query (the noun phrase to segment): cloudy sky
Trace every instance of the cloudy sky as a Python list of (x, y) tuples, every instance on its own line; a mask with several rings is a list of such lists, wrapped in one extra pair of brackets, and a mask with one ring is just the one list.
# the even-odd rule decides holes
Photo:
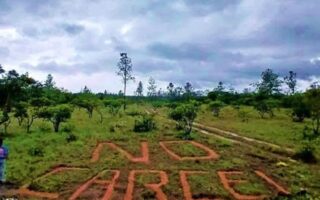
[(160, 87), (165, 88), (169, 81), (180, 86), (189, 80), (196, 89), (214, 88), (220, 80), (240, 90), (256, 80), (261, 72), (268, 67), (281, 75), (286, 75), (290, 69), (297, 72), (301, 89), (313, 81), (320, 79), (320, 5), (318, 0), (152, 0), (0, 0), (0, 63), (7, 69), (15, 69), (22, 73), (27, 71), (34, 77), (43, 81), (48, 73), (53, 74), (58, 86), (74, 91), (79, 91), (85, 84), (94, 91), (104, 91), (117, 92), (122, 88), (120, 79), (116, 74), (119, 52), (127, 52), (133, 63), (133, 71), (137, 81), (130, 84), (130, 92), (134, 90), (139, 79), (146, 84), (149, 77), (154, 77)]

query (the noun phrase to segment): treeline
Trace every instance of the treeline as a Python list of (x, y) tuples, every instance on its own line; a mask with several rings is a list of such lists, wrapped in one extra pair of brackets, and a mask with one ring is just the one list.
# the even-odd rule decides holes
[(145, 93), (143, 83), (139, 82), (134, 96), (126, 97), (125, 93), (128, 81), (135, 79), (131, 74), (132, 70), (131, 59), (126, 54), (122, 53), (118, 64), (119, 70), (118, 74), (122, 77), (124, 85), (124, 90), (116, 94), (106, 92), (96, 93), (91, 92), (86, 86), (78, 93), (71, 93), (61, 88), (56, 87), (53, 77), (49, 74), (45, 82), (40, 82), (32, 78), (27, 74), (19, 74), (15, 70), (5, 71), (0, 65), (0, 105), (1, 109), (0, 116), (0, 126), (2, 126), (2, 132), (6, 132), (12, 117), (16, 117), (20, 125), (26, 127), (26, 131), (29, 132), (34, 120), (41, 118), (52, 122), (54, 130), (58, 132), (60, 124), (70, 118), (72, 112), (75, 106), (86, 110), (90, 119), (95, 111), (100, 117), (100, 122), (103, 122), (103, 116), (102, 109), (107, 107), (110, 112), (114, 114), (118, 112), (122, 105), (125, 109), (126, 102), (148, 101), (157, 106), (178, 102), (182, 103), (194, 100), (200, 103), (208, 103), (210, 106), (214, 115), (218, 116), (221, 108), (226, 105), (231, 105), (236, 108), (242, 105), (253, 106), (258, 112), (262, 118), (275, 116), (273, 110), (280, 107), (292, 109), (292, 117), (294, 121), (301, 122), (308, 117), (313, 119), (314, 124), (313, 129), (315, 133), (319, 133), (319, 105), (320, 100), (318, 83), (313, 83), (307, 91), (303, 92), (297, 92), (297, 74), (291, 71), (286, 77), (281, 77), (270, 69), (268, 69), (261, 73), (260, 81), (256, 83), (251, 84), (252, 90), (246, 89), (241, 92), (225, 87), (223, 82), (219, 82), (217, 87), (209, 91), (195, 91), (191, 83), (187, 82), (184, 86), (176, 86), (170, 82), (165, 90), (158, 89), (154, 79), (150, 77)]
[(66, 121), (70, 118), (73, 111), (76, 107), (81, 108), (86, 110), (90, 118), (92, 117), (94, 110), (100, 117), (100, 122), (103, 122), (103, 115), (101, 109), (107, 107), (111, 114), (117, 113), (123, 102), (116, 100), (120, 97), (110, 94), (108, 100), (100, 94), (93, 94), (86, 86), (80, 93), (71, 93), (64, 89), (56, 87), (53, 77), (49, 74), (45, 82), (39, 82), (28, 75), (28, 73), (24, 74), (19, 74), (16, 70), (5, 71), (0, 64), (0, 128), (1, 126), (0, 134), (6, 134), (13, 118), (15, 118), (20, 126), (24, 127), (27, 133), (31, 132), (31, 128), (35, 120), (45, 120), (51, 122), (54, 131), (58, 133), (61, 123)]

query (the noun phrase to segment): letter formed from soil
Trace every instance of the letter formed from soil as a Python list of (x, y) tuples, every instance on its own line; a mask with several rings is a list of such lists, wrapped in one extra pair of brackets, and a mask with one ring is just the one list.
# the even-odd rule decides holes
[[(268, 196), (262, 195), (243, 195), (235, 191), (236, 190), (232, 187), (236, 184), (247, 182), (247, 180), (231, 179), (227, 176), (238, 175), (240, 175), (244, 173), (240, 171), (220, 171), (219, 170), (218, 175), (220, 178), (221, 182), (226, 190), (236, 199), (239, 200), (257, 200), (264, 199)], [(263, 172), (259, 171), (255, 171), (256, 174), (261, 178), (266, 181), (269, 185), (274, 187), (277, 191), (277, 192), (285, 194), (289, 194), (289, 192), (279, 185), (274, 181), (270, 178), (266, 176)]]
[(168, 182), (168, 177), (166, 173), (167, 172), (156, 170), (131, 170), (128, 179), (128, 185), (124, 200), (131, 200), (133, 199), (134, 185), (136, 174), (137, 174), (158, 173), (160, 176), (160, 182), (151, 184), (149, 183), (143, 185), (147, 188), (154, 191), (156, 194), (156, 196), (157, 200), (167, 200), (167, 197), (162, 190), (161, 187), (167, 184)]
[[(173, 159), (181, 161), (192, 160), (214, 160), (219, 158), (219, 156), (216, 152), (209, 148), (204, 145), (194, 141), (163, 141), (159, 143), (160, 145)], [(181, 144), (183, 143), (189, 143), (207, 152), (207, 155), (205, 156), (184, 157), (182, 157), (177, 154), (171, 150), (165, 145), (168, 144)]]
[[(104, 186), (106, 190), (101, 200), (109, 200), (111, 199), (115, 184), (120, 175), (120, 171), (118, 170), (107, 170), (103, 171), (96, 176), (86, 182), (81, 186), (73, 193), (69, 199), (70, 200), (75, 200), (91, 186), (92, 186), (95, 184), (102, 185)], [(103, 174), (107, 172), (113, 172), (113, 175), (112, 180), (102, 180), (100, 179)]]
[(149, 156), (148, 143), (146, 142), (141, 142), (141, 152), (142, 156), (140, 157), (134, 157), (133, 155), (117, 145), (113, 143), (109, 142), (100, 142), (102, 143), (98, 143), (97, 147), (95, 149), (92, 154), (91, 162), (97, 162), (100, 158), (100, 153), (103, 149), (105, 145), (106, 145), (113, 149), (118, 151), (124, 155), (132, 162), (138, 162), (146, 164), (150, 163), (149, 162)]

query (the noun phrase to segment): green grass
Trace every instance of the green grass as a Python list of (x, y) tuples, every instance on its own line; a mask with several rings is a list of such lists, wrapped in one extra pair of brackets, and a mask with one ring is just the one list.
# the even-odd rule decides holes
[[(83, 184), (88, 177), (92, 177), (107, 169), (117, 169), (121, 171), (115, 199), (122, 199), (128, 182), (128, 177), (130, 170), (141, 169), (163, 170), (168, 174), (169, 182), (163, 189), (170, 199), (184, 199), (180, 183), (179, 170), (206, 171), (208, 175), (193, 175), (188, 178), (195, 197), (213, 197), (230, 198), (230, 194), (224, 190), (217, 175), (219, 170), (230, 170), (243, 171), (248, 183), (236, 185), (236, 190), (245, 194), (261, 193), (266, 194), (274, 194), (270, 189), (266, 187), (263, 181), (254, 175), (254, 169), (261, 169), (268, 175), (281, 184), (288, 187), (293, 193), (297, 192), (302, 188), (307, 188), (312, 195), (319, 196), (320, 169), (319, 165), (309, 165), (299, 162), (293, 163), (279, 158), (262, 151), (245, 146), (240, 146), (230, 141), (201, 134), (196, 132), (191, 133), (193, 140), (205, 145), (217, 152), (220, 156), (219, 160), (204, 161), (175, 161), (159, 146), (159, 141), (182, 140), (178, 138), (179, 131), (175, 130), (175, 123), (167, 118), (167, 109), (158, 108), (155, 117), (157, 129), (144, 133), (133, 133), (133, 126), (137, 115), (131, 113), (143, 112), (151, 107), (143, 105), (129, 105), (127, 113), (132, 114), (128, 115), (122, 112), (114, 117), (104, 110), (105, 119), (103, 123), (99, 123), (99, 115), (95, 114), (90, 120), (85, 111), (76, 109), (68, 123), (75, 127), (71, 134), (75, 134), (78, 140), (68, 143), (66, 139), (68, 134), (63, 132), (55, 133), (43, 127), (52, 125), (47, 122), (38, 119), (33, 126), (31, 134), (27, 134), (23, 128), (18, 126), (15, 120), (11, 125), (5, 143), (10, 148), (10, 158), (7, 162), (7, 179), (18, 187), (30, 183), (32, 188), (42, 191), (56, 191), (63, 188), (63, 198), (67, 198), (77, 186)], [(291, 128), (292, 123), (285, 115), (283, 110), (275, 119), (260, 120), (254, 113), (248, 124), (239, 121), (234, 113), (232, 117), (226, 114), (235, 112), (225, 108), (220, 119), (213, 118), (208, 111), (203, 110), (198, 119), (205, 124), (218, 126), (222, 128), (226, 127), (230, 130), (239, 131), (236, 127), (242, 127), (243, 134), (273, 142), (276, 134), (279, 139), (277, 144), (287, 143), (290, 147), (299, 142), (293, 139), (298, 139), (302, 123)], [(141, 141), (147, 141), (149, 146), (150, 161), (148, 165), (140, 163), (133, 163), (117, 151), (107, 147), (101, 152), (99, 161), (95, 163), (90, 162), (91, 155), (98, 141), (108, 141), (116, 144), (136, 156), (141, 156), (140, 145)], [(135, 198), (140, 199), (152, 199), (154, 192), (144, 189), (143, 184), (159, 180), (157, 174), (137, 175), (137, 184), (135, 188)], [(202, 156), (204, 152), (189, 144), (170, 145), (170, 149), (182, 156)], [(82, 167), (88, 169), (80, 172), (73, 171), (61, 173), (37, 179), (54, 167), (62, 164), (68, 166)], [(295, 137), (288, 137), (286, 143), (285, 130), (290, 130), (295, 133)], [(277, 166), (278, 161), (286, 162), (287, 166)], [(272, 123), (272, 127), (264, 125), (265, 121)], [(272, 131), (273, 137), (269, 136), (270, 131), (264, 130), (264, 127)], [(34, 153), (39, 148), (41, 153)], [(250, 123), (256, 121), (259, 125)], [(110, 177), (110, 173), (104, 176)], [(112, 132), (109, 127), (113, 127)]]
[(284, 109), (275, 110), (275, 117), (271, 118), (270, 119), (267, 115), (266, 119), (262, 119), (257, 112), (251, 107), (246, 107), (244, 106), (240, 108), (248, 113), (248, 122), (243, 122), (239, 116), (238, 118), (238, 112), (230, 106), (226, 107), (222, 109), (219, 117), (214, 117), (207, 106), (202, 106), (198, 118), (195, 120), (205, 125), (213, 126), (221, 129), (226, 130), (232, 131), (241, 135), (247, 136), (287, 147), (297, 150), (301, 148), (302, 132), (305, 126), (311, 127), (311, 121), (307, 118), (304, 123), (293, 122), (290, 116), (290, 110)]

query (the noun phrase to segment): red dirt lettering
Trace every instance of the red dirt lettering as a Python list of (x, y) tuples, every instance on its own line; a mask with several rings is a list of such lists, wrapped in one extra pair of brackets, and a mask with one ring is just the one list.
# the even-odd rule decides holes
[[(160, 145), (173, 159), (181, 161), (190, 160), (214, 160), (219, 158), (219, 155), (214, 151), (204, 145), (201, 144), (194, 141), (163, 141), (159, 143), (161, 144)], [(207, 152), (208, 155), (206, 156), (185, 157), (182, 157), (178, 155), (171, 150), (165, 145), (168, 144), (181, 144), (183, 143), (189, 143)]]
[(263, 199), (267, 196), (261, 195), (243, 195), (236, 192), (233, 187), (235, 184), (247, 182), (246, 180), (238, 180), (230, 179), (226, 176), (233, 175), (239, 175), (243, 174), (243, 172), (237, 171), (219, 171), (218, 174), (220, 178), (221, 182), (226, 190), (236, 199), (239, 200), (258, 200)]
[(282, 194), (288, 195), (291, 193), (285, 189), (270, 178), (263, 173), (263, 172), (256, 170), (255, 172), (258, 176), (264, 180), (270, 185), (274, 187), (278, 192)]
[[(106, 191), (102, 199), (103, 200), (107, 200), (111, 199), (112, 194), (114, 189), (115, 184), (120, 175), (120, 171), (118, 170), (106, 170), (100, 173), (96, 176), (89, 180), (81, 186), (73, 193), (69, 199), (70, 200), (74, 200), (76, 199), (85, 191), (91, 186), (94, 184), (102, 185), (105, 186), (106, 190)], [(113, 172), (114, 174), (112, 180), (103, 180), (99, 179), (105, 172)]]
[(148, 143), (146, 142), (141, 142), (141, 152), (142, 156), (140, 157), (135, 157), (131, 154), (129, 153), (125, 150), (113, 143), (109, 142), (101, 142), (103, 143), (99, 143), (96, 148), (93, 152), (92, 155), (91, 162), (96, 162), (98, 161), (100, 157), (100, 153), (105, 145), (107, 145), (111, 148), (118, 151), (123, 154), (132, 162), (139, 162), (147, 164), (149, 161), (149, 156)]
[[(186, 200), (194, 200), (192, 196), (191, 188), (187, 179), (187, 178), (189, 175), (198, 174), (208, 174), (208, 172), (200, 171), (180, 171), (180, 180), (182, 187), (185, 199)], [(196, 199), (199, 200), (209, 200), (209, 198), (202, 198), (200, 199)], [(216, 200), (218, 200), (217, 198)]]
[(167, 200), (167, 198), (166, 196), (160, 188), (168, 183), (168, 177), (166, 173), (167, 172), (156, 170), (131, 170), (128, 179), (128, 185), (124, 200), (131, 200), (133, 199), (133, 195), (135, 178), (136, 174), (137, 174), (158, 173), (160, 176), (160, 183), (149, 184), (145, 184), (144, 186), (149, 189), (154, 190), (152, 191), (156, 192), (156, 198), (159, 200)]

